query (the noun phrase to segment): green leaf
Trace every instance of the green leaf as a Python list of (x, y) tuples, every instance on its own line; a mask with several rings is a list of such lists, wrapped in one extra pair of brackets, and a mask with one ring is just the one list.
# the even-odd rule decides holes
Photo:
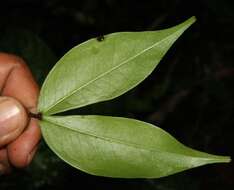
[(131, 119), (105, 116), (45, 116), (43, 121), (40, 122), (43, 135), (48, 145), (58, 156), (71, 165), (85, 172), (95, 175), (111, 177), (132, 178), (158, 178), (203, 165), (212, 163), (225, 162), (230, 162), (230, 157), (212, 155), (194, 150), (183, 145), (166, 132), (159, 128), (147, 123)]
[(40, 93), (38, 109), (41, 112), (45, 115), (49, 115), (80, 107), (98, 102), (109, 100), (121, 95), (134, 87), (146, 78), (154, 69), (171, 46), (186, 29), (195, 21), (195, 17), (192, 17), (183, 23), (171, 28), (157, 31), (135, 32), (123, 32), (110, 34), (105, 36), (104, 39), (91, 39), (75, 47), (62, 57), (48, 75), (43, 85)]

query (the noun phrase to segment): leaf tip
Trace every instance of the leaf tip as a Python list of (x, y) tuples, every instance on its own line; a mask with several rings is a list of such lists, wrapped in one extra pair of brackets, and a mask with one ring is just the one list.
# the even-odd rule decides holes
[(216, 156), (212, 159), (210, 160), (212, 160), (211, 163), (230, 163), (232, 160), (230, 156)]
[(182, 24), (181, 22), (182, 27), (186, 28), (185, 29), (185, 30), (190, 27), (193, 23), (195, 23), (197, 19), (195, 18), (197, 17), (193, 16), (183, 22)]
[(197, 19), (196, 16), (193, 16), (189, 18), (188, 21), (191, 22), (192, 25), (195, 21), (196, 22)]
[(224, 156), (223, 158), (223, 162), (226, 163), (230, 163), (232, 160), (233, 159), (229, 156)]

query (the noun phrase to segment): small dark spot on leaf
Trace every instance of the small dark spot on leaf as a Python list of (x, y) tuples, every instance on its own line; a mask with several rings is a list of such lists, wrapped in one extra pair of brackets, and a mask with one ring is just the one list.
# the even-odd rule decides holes
[(100, 36), (99, 36), (95, 39), (98, 39), (96, 40), (100, 42), (104, 40), (106, 38), (102, 35)]

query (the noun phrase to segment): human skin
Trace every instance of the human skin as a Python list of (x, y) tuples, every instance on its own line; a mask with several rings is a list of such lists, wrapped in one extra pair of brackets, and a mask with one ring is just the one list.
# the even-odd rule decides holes
[(37, 113), (36, 109), (39, 91), (38, 86), (25, 62), (20, 58), (14, 55), (4, 53), (0, 53), (0, 173), (9, 173), (13, 167), (21, 168), (25, 167), (29, 165), (36, 151), (41, 135), (37, 119), (28, 117), (29, 112), (33, 113)]

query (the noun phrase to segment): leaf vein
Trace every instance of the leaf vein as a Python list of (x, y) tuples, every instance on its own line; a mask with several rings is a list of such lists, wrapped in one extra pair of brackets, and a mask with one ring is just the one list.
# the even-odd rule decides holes
[(171, 155), (175, 155), (187, 157), (198, 158), (204, 160), (217, 160), (215, 159), (208, 158), (204, 157), (201, 157), (193, 155), (193, 156), (188, 155), (184, 155), (173, 152), (163, 151), (153, 149), (146, 147), (144, 147), (139, 144), (125, 141), (116, 139), (111, 137), (98, 136), (98, 135), (93, 134), (88, 131), (83, 131), (79, 129), (75, 129), (71, 127), (64, 126), (60, 124), (57, 122), (50, 121), (49, 119), (45, 119), (45, 121), (50, 123), (59, 127), (65, 128), (79, 133), (85, 135), (90, 136), (95, 138), (99, 138), (99, 139), (113, 143), (118, 143), (126, 146), (133, 147), (137, 149), (141, 149), (152, 152), (158, 152)]
[(44, 113), (48, 112), (52, 108), (59, 104), (60, 103), (64, 100), (68, 98), (80, 90), (84, 88), (90, 84), (96, 81), (106, 75), (107, 75), (113, 71), (116, 70), (128, 62), (129, 62), (137, 57), (141, 55), (149, 50), (150, 50), (161, 43), (162, 43), (167, 40), (173, 35), (180, 32), (183, 28), (180, 28), (182, 29), (176, 31), (169, 35), (165, 38), (164, 39), (159, 41), (151, 46), (141, 51), (135, 55), (123, 61), (122, 62), (111, 69), (101, 74), (95, 78), (89, 81), (85, 84), (77, 88), (70, 92), (65, 96), (59, 99), (45, 110)]

